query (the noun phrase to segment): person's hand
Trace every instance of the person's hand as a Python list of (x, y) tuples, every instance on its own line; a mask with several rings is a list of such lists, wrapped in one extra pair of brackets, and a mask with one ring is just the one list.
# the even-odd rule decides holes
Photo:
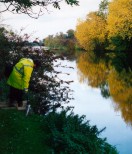
[(25, 88), (24, 91), (24, 96), (27, 97), (28, 93), (28, 89)]
[(26, 87), (24, 90), (25, 95), (27, 92), (28, 94), (28, 89)]

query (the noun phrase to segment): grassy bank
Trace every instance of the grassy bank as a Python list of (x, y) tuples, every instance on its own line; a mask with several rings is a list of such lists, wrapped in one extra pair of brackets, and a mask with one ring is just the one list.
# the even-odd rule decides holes
[(25, 114), (21, 112), (14, 109), (15, 110), (7, 110), (1, 109), (0, 112), (0, 136), (1, 140), (0, 147), (0, 154), (44, 154), (44, 150), (46, 153), (48, 150), (46, 146), (46, 144), (44, 144), (45, 138), (44, 140), (45, 135), (43, 131), (41, 129), (41, 118), (37, 116), (27, 117), (25, 117)]
[(52, 113), (46, 116), (32, 115), (26, 117), (24, 112), (18, 111), (16, 109), (8, 110), (4, 109), (0, 109), (0, 137), (1, 141), (0, 146), (0, 154), (53, 154), (51, 153), (60, 154), (117, 154), (116, 149), (107, 143), (106, 140), (99, 138), (98, 136), (100, 132), (96, 126), (90, 126), (87, 122), (83, 122), (84, 118), (77, 115), (71, 114), (67, 115), (65, 111), (61, 112), (60, 114)]

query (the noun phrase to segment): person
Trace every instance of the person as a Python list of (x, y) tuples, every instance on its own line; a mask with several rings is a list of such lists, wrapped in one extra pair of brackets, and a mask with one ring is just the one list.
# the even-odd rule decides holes
[(32, 59), (26, 58), (22, 58), (13, 68), (13, 69), (7, 81), (7, 83), (10, 87), (9, 98), (9, 107), (13, 107), (14, 106), (14, 102), (17, 101), (17, 105), (18, 107), (22, 107), (23, 105), (22, 100), (23, 102), (23, 94), (28, 92), (28, 89), (31, 76), (33, 69), (34, 68), (36, 68), (40, 66), (41, 65), (39, 60), (35, 60), (33, 61)]

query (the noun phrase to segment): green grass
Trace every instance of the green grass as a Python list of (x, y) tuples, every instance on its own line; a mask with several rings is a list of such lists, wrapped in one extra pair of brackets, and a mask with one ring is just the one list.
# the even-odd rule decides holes
[(45, 135), (41, 128), (41, 122), (42, 118), (39, 116), (32, 116), (26, 117), (24, 113), (16, 110), (7, 110), (1, 109), (0, 112), (0, 141), (1, 139), (0, 146), (0, 154), (40, 154), (49, 153), (45, 143), (44, 144), (45, 138), (46, 135)]

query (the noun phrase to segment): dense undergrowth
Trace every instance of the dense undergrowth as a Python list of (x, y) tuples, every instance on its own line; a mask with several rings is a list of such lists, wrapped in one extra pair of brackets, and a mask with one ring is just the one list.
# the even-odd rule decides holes
[(43, 116), (33, 114), (27, 117), (26, 117), (24, 112), (18, 111), (14, 109), (10, 110), (0, 109), (0, 137), (1, 141), (0, 146), (0, 154), (117, 154), (116, 148), (107, 143), (106, 139), (101, 139), (99, 136), (102, 131), (99, 131), (96, 126), (89, 126), (89, 122), (85, 121), (85, 116), (80, 117), (72, 112), (71, 111), (68, 115), (67, 111), (63, 111), (59, 113), (51, 113), (47, 115)]

